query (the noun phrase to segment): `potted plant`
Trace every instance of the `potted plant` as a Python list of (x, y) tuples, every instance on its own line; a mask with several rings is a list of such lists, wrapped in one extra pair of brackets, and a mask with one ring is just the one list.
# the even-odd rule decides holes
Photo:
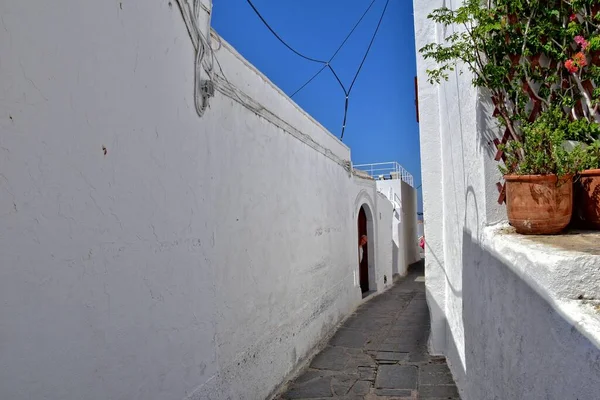
[(600, 140), (595, 140), (585, 148), (584, 159), (582, 165), (583, 169), (580, 174), (574, 185), (575, 193), (576, 222), (583, 228), (600, 229)]
[[(600, 82), (600, 66), (593, 65), (600, 61), (600, 11), (588, 0), (562, 1), (558, 0), (542, 1), (499, 0), (494, 2), (482, 2), (478, 0), (464, 0), (461, 6), (454, 10), (444, 7), (434, 10), (428, 18), (447, 29), (443, 41), (426, 45), (420, 51), (425, 58), (436, 62), (436, 66), (427, 71), (430, 83), (439, 83), (456, 70), (467, 70), (472, 74), (474, 87), (486, 89), (495, 105), (494, 115), (503, 131), (502, 140), (497, 141), (503, 157), (506, 182), (507, 213), (510, 221), (521, 233), (558, 233), (568, 224), (573, 208), (573, 184), (569, 184), (575, 172), (586, 164), (600, 169), (600, 164), (594, 166), (592, 146), (585, 153), (579, 143), (592, 144), (597, 137), (588, 134), (586, 126), (600, 122), (600, 88), (596, 88), (595, 82)], [(527, 216), (526, 212), (536, 212), (535, 217)]]
[(583, 149), (579, 145), (570, 150), (564, 146), (568, 131), (565, 127), (570, 124), (562, 109), (554, 108), (543, 113), (532, 123), (522, 126), (523, 140), (519, 142), (514, 141), (501, 148), (506, 154), (506, 164), (500, 168), (506, 183), (506, 193), (507, 213), (509, 221), (519, 234), (557, 234), (566, 228), (571, 220), (573, 207), (573, 177), (583, 160)]
[(568, 29), (571, 34), (575, 35), (569, 49), (572, 53), (570, 58), (565, 61), (564, 66), (568, 73), (566, 86), (571, 86), (570, 98), (563, 98), (563, 104), (570, 112), (573, 120), (569, 123), (568, 132), (569, 139), (578, 141), (586, 147), (582, 160), (580, 173), (574, 183), (574, 205), (575, 211), (574, 220), (575, 224), (583, 228), (600, 229), (600, 90), (596, 86), (596, 82), (600, 82), (600, 29), (597, 23), (600, 19), (597, 6), (591, 9), (571, 15)]

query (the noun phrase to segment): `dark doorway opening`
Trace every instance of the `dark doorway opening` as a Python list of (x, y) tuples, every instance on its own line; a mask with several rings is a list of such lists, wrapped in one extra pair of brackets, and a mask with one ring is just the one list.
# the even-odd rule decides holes
[[(368, 257), (369, 259), (368, 248), (369, 246), (365, 244), (362, 248), (362, 260), (361, 257), (361, 248), (359, 245), (359, 275), (360, 285), (362, 293), (365, 293), (369, 291), (369, 264)], [(361, 206), (358, 216), (358, 243), (360, 244), (361, 237), (364, 235), (367, 235), (367, 216), (365, 211), (364, 206)], [(369, 241), (373, 238), (368, 238)]]

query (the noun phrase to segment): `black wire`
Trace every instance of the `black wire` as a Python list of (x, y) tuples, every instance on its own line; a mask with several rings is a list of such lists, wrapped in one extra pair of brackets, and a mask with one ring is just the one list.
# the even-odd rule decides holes
[(367, 49), (360, 65), (352, 82), (348, 91), (349, 95), (360, 73), (364, 63), (369, 53), (376, 36), (380, 27), (387, 8), (389, 4), (389, 0), (387, 0), (378, 23), (376, 29), (374, 33)]
[(328, 68), (328, 64), (325, 64), (307, 81), (299, 88), (292, 94), (291, 93), (290, 98), (293, 98), (294, 96), (295, 95), (303, 89), (315, 79), (324, 69)]
[(325, 68), (329, 67), (336, 78), (340, 84), (345, 94), (346, 94), (346, 90), (344, 86), (339, 79), (333, 70), (333, 68), (329, 65), (337, 55), (361, 22), (372, 7), (376, 0), (372, 0), (371, 2), (360, 18), (355, 24), (351, 30), (330, 58), (325, 66), (324, 66), (305, 83), (289, 97), (292, 98), (305, 87), (317, 77)]
[(246, 0), (263, 23), (279, 41), (283, 44), (290, 50), (299, 56), (307, 60), (323, 64), (327, 64), (327, 62), (322, 60), (315, 59), (304, 55), (297, 51), (284, 41), (271, 27), (263, 17), (254, 5), (251, 0)]
[(334, 76), (344, 92), (344, 93), (348, 98), (348, 94), (341, 80), (337, 74), (335, 72), (333, 68), (329, 63), (328, 66)]
[(372, 0), (372, 1), (360, 18), (356, 23), (352, 29), (338, 48), (331, 58), (330, 57), (329, 63), (332, 61), (342, 48), (364, 18), (375, 2), (377, 0)]
[(285, 46), (295, 54), (307, 60), (325, 65), (303, 85), (289, 97), (292, 97), (305, 87), (321, 73), (325, 68), (329, 68), (344, 92), (345, 98), (344, 115), (340, 140), (342, 140), (344, 135), (347, 118), (349, 99), (350, 94), (366, 60), (379, 29), (386, 11), (389, 4), (389, 0), (387, 0), (375, 30), (368, 47), (356, 73), (348, 90), (347, 91), (341, 80), (334, 70), (330, 63), (338, 53), (355, 30), (372, 6), (376, 0), (373, 0), (333, 55), (328, 62), (306, 56), (293, 48), (288, 44), (273, 30), (254, 5), (251, 0), (247, 0), (247, 2), (271, 33)]
[(349, 97), (347, 96), (346, 95), (345, 101), (344, 112), (344, 116), (343, 120), (341, 136), (340, 135), (340, 140), (344, 139), (343, 138), (344, 133), (346, 124), (347, 117), (347, 113), (349, 101)]
[(378, 23), (370, 42), (368, 47), (356, 73), (348, 90), (346, 94), (346, 101), (344, 111), (344, 120), (341, 133), (340, 140), (342, 140), (344, 135), (348, 108), (348, 99), (356, 81), (360, 73), (362, 68), (371, 48), (382, 22), (384, 16), (386, 11), (389, 4), (389, 0), (387, 0)]

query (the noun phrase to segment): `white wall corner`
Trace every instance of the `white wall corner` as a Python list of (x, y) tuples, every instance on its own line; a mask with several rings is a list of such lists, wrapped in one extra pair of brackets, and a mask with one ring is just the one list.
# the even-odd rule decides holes
[(446, 285), (444, 257), (443, 224), (443, 207), (442, 162), (441, 139), (439, 109), (439, 87), (432, 85), (427, 81), (427, 69), (435, 67), (435, 63), (430, 60), (425, 60), (418, 51), (423, 46), (438, 39), (435, 25), (428, 20), (427, 16), (432, 10), (441, 5), (439, 1), (429, 0), (413, 0), (414, 20), (417, 55), (418, 94), (420, 121), (419, 125), (420, 135), (423, 203), (424, 210), (426, 246), (425, 251), (425, 266), (427, 299), (431, 316), (431, 336), (429, 342), (430, 351), (434, 354), (444, 354), (446, 347), (445, 299)]

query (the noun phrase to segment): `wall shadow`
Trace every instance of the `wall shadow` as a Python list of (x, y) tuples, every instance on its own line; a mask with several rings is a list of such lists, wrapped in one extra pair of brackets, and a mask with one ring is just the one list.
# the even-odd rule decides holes
[[(452, 368), (465, 400), (510, 399), (571, 399), (583, 400), (599, 398), (600, 388), (600, 350), (556, 311), (506, 264), (473, 240), (470, 232), (466, 229), (463, 233), (463, 260), (462, 287), (463, 303), (462, 322), (464, 329), (464, 369)], [(449, 328), (447, 334), (448, 355), (457, 354), (459, 347)]]
[(478, 92), (476, 107), (477, 125), (477, 131), (479, 134), (479, 141), (480, 146), (489, 157), (493, 159), (495, 157), (497, 150), (494, 144), (494, 139), (501, 139), (502, 133), (497, 119), (493, 115), (495, 107), (491, 99), (491, 94), (487, 91), (481, 88)]

